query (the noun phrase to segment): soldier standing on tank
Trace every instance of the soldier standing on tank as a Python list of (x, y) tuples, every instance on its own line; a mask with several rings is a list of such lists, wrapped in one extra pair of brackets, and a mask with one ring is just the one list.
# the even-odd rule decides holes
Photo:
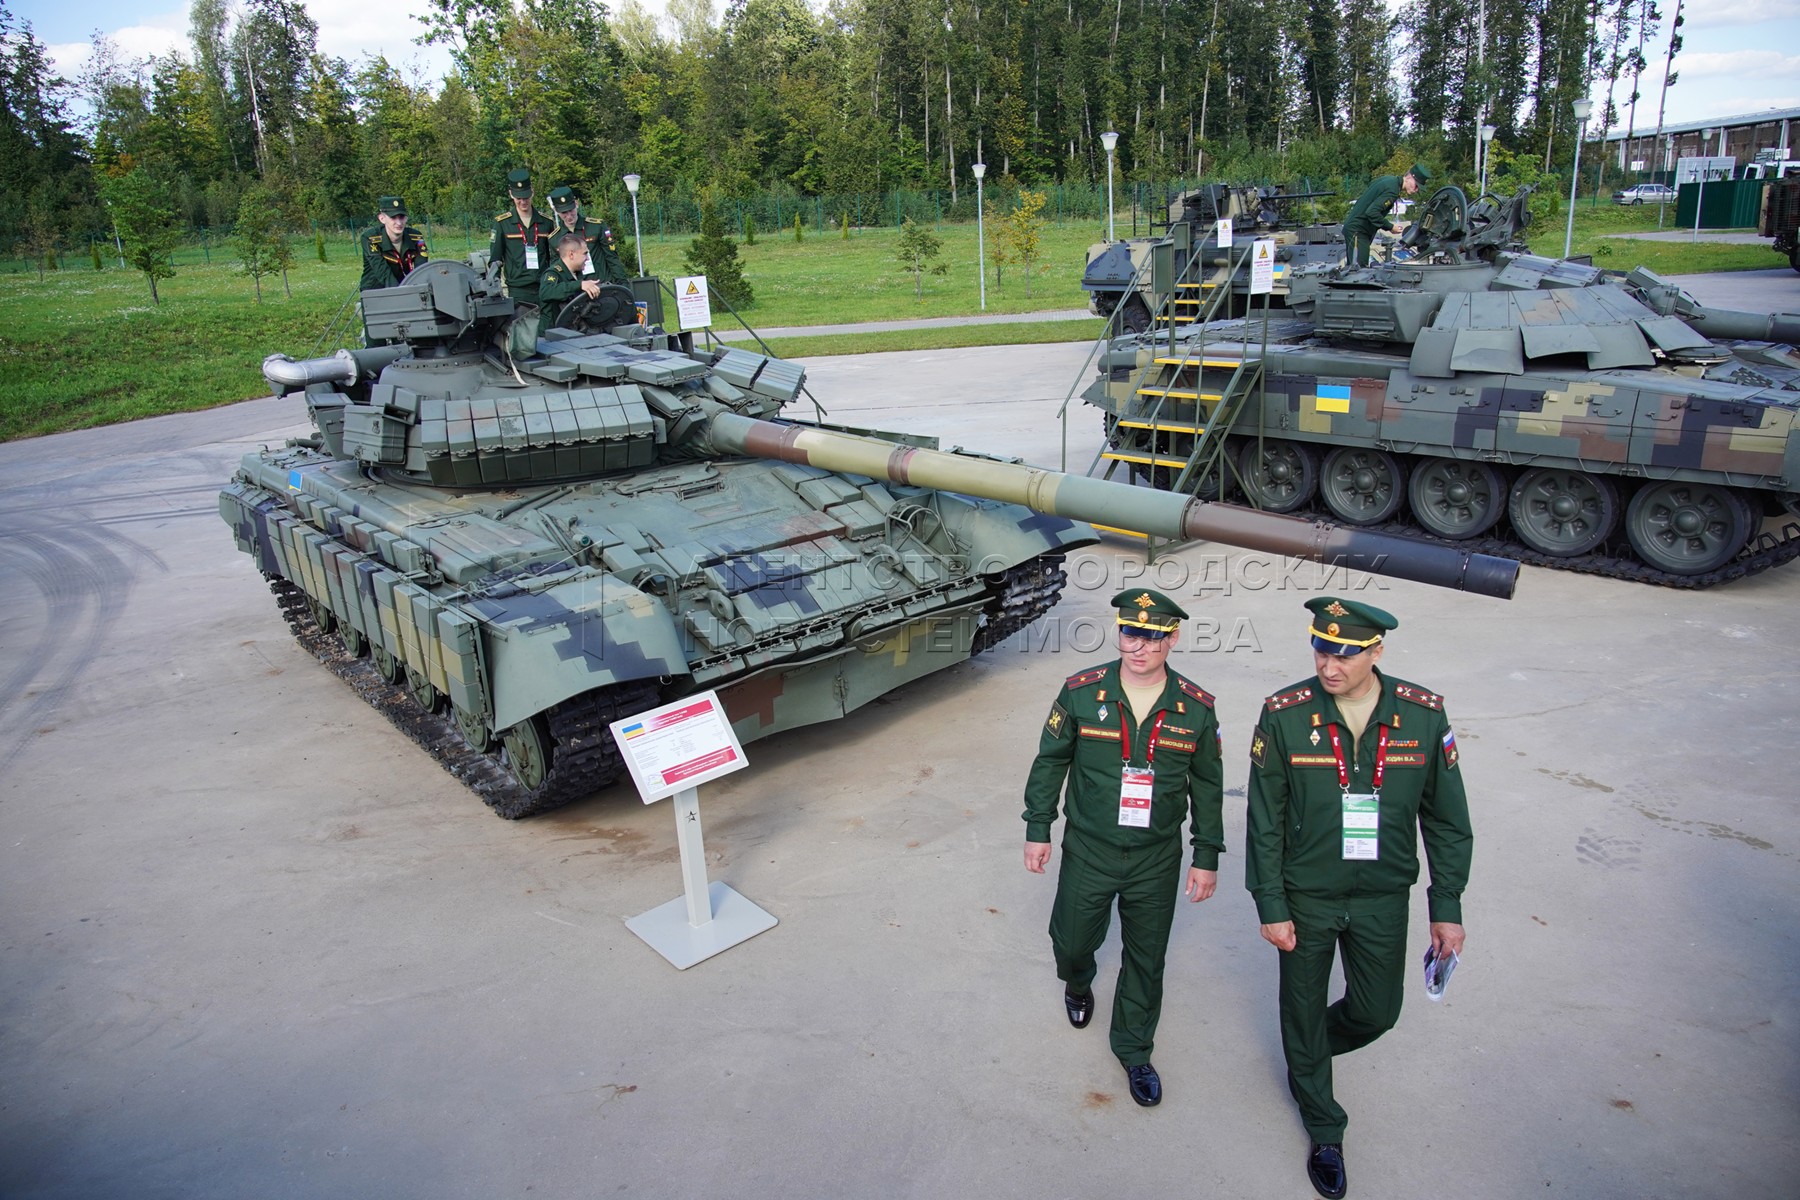
[(1385, 227), (1398, 234), (1403, 226), (1388, 220), (1392, 207), (1402, 194), (1413, 195), (1430, 179), (1429, 171), (1416, 162), (1403, 177), (1389, 175), (1376, 178), (1353, 204), (1343, 224), (1343, 230), (1351, 266), (1368, 266), (1371, 245), (1376, 234)]
[(612, 228), (603, 222), (590, 220), (582, 214), (580, 203), (573, 190), (566, 186), (558, 186), (548, 194), (558, 222), (554, 237), (559, 239), (564, 232), (574, 232), (582, 236), (588, 245), (587, 274), (598, 275), (601, 282), (629, 285), (630, 279), (618, 255)]
[[(1418, 876), (1417, 844), (1422, 833), (1432, 877), (1428, 890), (1431, 946), (1441, 956), (1460, 953), (1464, 940), (1460, 899), (1469, 875), (1473, 839), (1456, 744), (1440, 695), (1377, 671), (1385, 636), (1398, 622), (1385, 611), (1350, 600), (1322, 597), (1307, 602), (1316, 677), (1291, 685), (1267, 700), (1252, 738), (1248, 796), (1246, 886), (1255, 899), (1263, 938), (1280, 950), (1279, 1007), (1288, 1084), (1312, 1143), (1306, 1163), (1309, 1178), (1322, 1197), (1344, 1197), (1348, 1183), (1341, 1143), (1348, 1117), (1333, 1095), (1332, 1058), (1372, 1043), (1395, 1024), (1401, 1010), (1408, 955), (1406, 940), (1410, 891)], [(1344, 998), (1326, 1005), (1334, 957), (1341, 953), (1346, 985)]]
[(358, 236), (362, 252), (362, 273), (358, 290), (379, 289), (398, 285), (412, 269), (428, 261), (429, 256), (423, 236), (419, 230), (407, 224), (407, 210), (404, 200), (397, 196), (382, 196), (377, 205), (377, 226), (365, 230)]
[(1131, 1096), (1141, 1106), (1157, 1105), (1162, 1096), (1161, 1080), (1150, 1060), (1162, 997), (1165, 956), (1181, 879), (1181, 825), (1189, 821), (1192, 852), (1184, 890), (1191, 902), (1206, 900), (1215, 892), (1218, 856), (1223, 850), (1221, 758), (1213, 697), (1165, 665), (1187, 614), (1160, 592), (1138, 589), (1116, 594), (1119, 659), (1068, 678), (1048, 715), (1026, 786), (1024, 866), (1041, 875), (1051, 856), (1050, 834), (1061, 796), (1065, 827), (1062, 860), (1049, 930), (1069, 1022), (1084, 1029), (1093, 1015), (1097, 951), (1105, 940), (1116, 898), (1123, 946), (1111, 1017), (1111, 1048), (1126, 1070)]
[(555, 223), (534, 210), (532, 203), (533, 191), (528, 170), (511, 171), (508, 176), (508, 190), (514, 209), (495, 218), (490, 247), (490, 262), (501, 264), (503, 277), (508, 294), (519, 304), (536, 304), (541, 273), (550, 263), (550, 239)]

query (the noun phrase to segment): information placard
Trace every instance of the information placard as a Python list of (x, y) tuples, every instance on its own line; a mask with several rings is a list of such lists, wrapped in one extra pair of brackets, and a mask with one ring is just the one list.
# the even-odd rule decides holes
[(1218, 219), (1216, 226), (1216, 241), (1219, 248), (1228, 250), (1233, 244), (1233, 224), (1230, 218)]
[(676, 277), (675, 286), (679, 326), (682, 331), (689, 331), (710, 328), (712, 321), (708, 283), (705, 276)]
[(1253, 242), (1249, 294), (1270, 294), (1273, 288), (1275, 261), (1275, 243), (1273, 239), (1258, 239)]
[(645, 804), (651, 803), (746, 767), (747, 760), (717, 693), (709, 691), (612, 723), (610, 729)]

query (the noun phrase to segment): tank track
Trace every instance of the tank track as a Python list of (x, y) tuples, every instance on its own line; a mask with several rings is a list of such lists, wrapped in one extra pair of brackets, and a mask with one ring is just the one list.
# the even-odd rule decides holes
[(307, 594), (286, 579), (271, 576), (268, 583), (295, 640), (502, 817), (515, 820), (554, 810), (608, 785), (623, 774), (623, 761), (607, 727), (612, 721), (652, 706), (659, 695), (654, 681), (633, 681), (595, 690), (554, 707), (544, 716), (554, 743), (550, 771), (539, 789), (527, 789), (496, 755), (476, 750), (461, 736), (451, 715), (423, 711), (401, 686), (385, 681), (369, 659), (352, 656), (339, 638), (321, 629), (313, 618)]
[[(1676, 574), (1649, 565), (1631, 556), (1622, 532), (1603, 544), (1603, 551), (1568, 557), (1549, 556), (1514, 539), (1500, 536), (1484, 536), (1461, 540), (1444, 539), (1404, 521), (1360, 527), (1417, 541), (1516, 560), (1529, 565), (1686, 590), (1700, 590), (1751, 576), (1800, 558), (1800, 525), (1787, 521), (1778, 535), (1759, 531), (1736, 558), (1711, 571), (1693, 575)], [(1328, 509), (1303, 509), (1297, 515), (1334, 524), (1342, 524)], [(1504, 517), (1498, 528), (1507, 527)]]
[(999, 645), (1014, 634), (1026, 628), (1056, 605), (1067, 579), (1061, 555), (1042, 555), (1003, 572), (998, 593), (984, 609), (985, 620), (976, 633), (971, 646), (971, 657)]

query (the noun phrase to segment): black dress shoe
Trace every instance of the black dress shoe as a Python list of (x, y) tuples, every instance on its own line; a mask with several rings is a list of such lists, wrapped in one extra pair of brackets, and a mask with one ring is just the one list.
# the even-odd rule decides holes
[(1078, 1029), (1086, 1027), (1091, 1020), (1094, 1009), (1094, 999), (1092, 991), (1078, 994), (1065, 989), (1065, 1009), (1071, 1025)]
[(1306, 1165), (1309, 1179), (1316, 1191), (1327, 1200), (1342, 1200), (1347, 1191), (1347, 1173), (1341, 1145), (1334, 1143), (1325, 1144), (1313, 1143)]
[(1133, 1100), (1141, 1106), (1149, 1107), (1159, 1104), (1162, 1097), (1162, 1090), (1159, 1076), (1152, 1064), (1146, 1063), (1139, 1065), (1127, 1067), (1130, 1092)]

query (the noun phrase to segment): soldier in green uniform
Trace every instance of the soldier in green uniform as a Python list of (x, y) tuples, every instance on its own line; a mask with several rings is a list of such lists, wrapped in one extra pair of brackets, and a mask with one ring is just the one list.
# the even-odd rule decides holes
[(1189, 820), (1192, 851), (1184, 892), (1195, 903), (1213, 895), (1223, 842), (1220, 743), (1212, 696), (1165, 666), (1187, 613), (1161, 593), (1137, 588), (1115, 595), (1121, 658), (1068, 678), (1048, 715), (1026, 786), (1024, 865), (1040, 875), (1051, 857), (1050, 834), (1061, 795), (1065, 826), (1062, 860), (1049, 930), (1069, 1021), (1085, 1028), (1093, 1014), (1096, 953), (1105, 939), (1116, 898), (1123, 950), (1111, 1018), (1111, 1048), (1125, 1068), (1133, 1101), (1148, 1107), (1161, 1102), (1161, 1082), (1150, 1061), (1162, 998), (1165, 955), (1182, 878), (1181, 825)]
[(593, 278), (588, 250), (588, 243), (579, 231), (564, 230), (556, 240), (558, 258), (541, 275), (539, 287), (539, 302), (543, 328), (553, 327), (567, 302), (579, 295), (596, 298), (600, 295), (600, 282)]
[(419, 230), (407, 224), (407, 212), (404, 200), (397, 196), (383, 196), (377, 204), (377, 226), (366, 229), (359, 235), (363, 263), (359, 290), (386, 288), (399, 284), (412, 269), (428, 261), (429, 256), (424, 239)]
[(537, 304), (540, 275), (550, 260), (550, 239), (555, 223), (534, 210), (532, 203), (533, 190), (528, 170), (515, 170), (508, 174), (508, 190), (514, 209), (495, 217), (490, 246), (490, 262), (502, 263), (502, 274), (508, 292), (518, 304)]
[(589, 251), (587, 269), (589, 277), (598, 276), (600, 282), (607, 283), (629, 284), (630, 278), (618, 254), (612, 229), (603, 222), (590, 220), (582, 214), (580, 203), (573, 190), (566, 186), (558, 186), (548, 194), (558, 223), (553, 238), (558, 238), (565, 232), (579, 233), (587, 243)]
[(1350, 266), (1368, 266), (1370, 248), (1375, 234), (1386, 226), (1399, 233), (1401, 226), (1388, 220), (1392, 206), (1403, 195), (1414, 195), (1430, 178), (1429, 172), (1416, 162), (1403, 177), (1390, 175), (1376, 178), (1353, 204), (1343, 224), (1344, 237), (1349, 250)]
[[(1312, 1141), (1306, 1167), (1314, 1187), (1327, 1198), (1343, 1197), (1348, 1183), (1341, 1143), (1348, 1117), (1332, 1095), (1332, 1057), (1372, 1043), (1395, 1024), (1402, 1008), (1410, 888), (1418, 879), (1417, 842), (1422, 835), (1432, 876), (1428, 890), (1431, 946), (1442, 956), (1460, 952), (1464, 941), (1460, 900), (1469, 874), (1473, 839), (1455, 739), (1440, 695), (1378, 671), (1385, 634), (1398, 626), (1394, 617), (1378, 608), (1348, 600), (1320, 596), (1307, 603), (1316, 677), (1289, 686), (1267, 700), (1252, 739), (1248, 797), (1246, 886), (1255, 899), (1263, 937), (1280, 950), (1280, 1023), (1290, 1088)], [(1341, 952), (1346, 985), (1344, 998), (1326, 1005), (1334, 957)]]

